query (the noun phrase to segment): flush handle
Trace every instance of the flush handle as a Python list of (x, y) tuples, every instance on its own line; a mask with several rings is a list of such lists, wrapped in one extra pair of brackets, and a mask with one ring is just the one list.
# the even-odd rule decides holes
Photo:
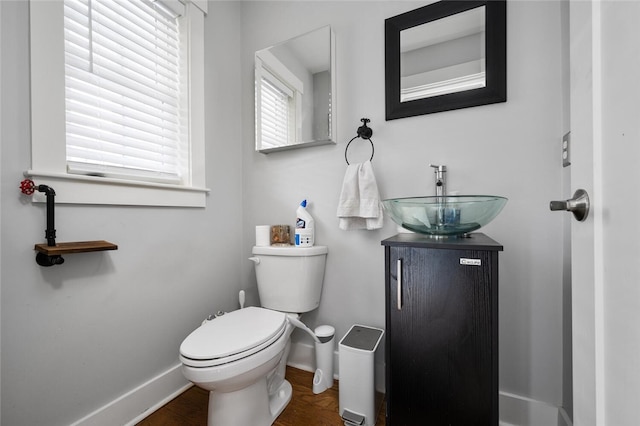
[(582, 189), (577, 189), (572, 198), (565, 201), (550, 201), (550, 210), (555, 211), (568, 211), (572, 212), (576, 220), (580, 221), (584, 221), (588, 216), (590, 205), (589, 197), (586, 191)]

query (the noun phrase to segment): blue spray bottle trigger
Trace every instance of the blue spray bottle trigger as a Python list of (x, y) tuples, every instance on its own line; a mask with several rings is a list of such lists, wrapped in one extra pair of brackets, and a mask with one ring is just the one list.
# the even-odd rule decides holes
[(300, 206), (301, 204), (301, 206), (306, 208), (307, 204), (307, 200), (305, 199), (301, 202)]

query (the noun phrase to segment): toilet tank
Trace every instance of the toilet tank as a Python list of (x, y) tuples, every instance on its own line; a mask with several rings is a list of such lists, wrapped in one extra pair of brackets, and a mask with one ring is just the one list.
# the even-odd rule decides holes
[(252, 250), (257, 282), (258, 290), (262, 307), (284, 312), (301, 313), (312, 311), (319, 306), (323, 283), (326, 257), (328, 250), (326, 246), (299, 247), (256, 247)]

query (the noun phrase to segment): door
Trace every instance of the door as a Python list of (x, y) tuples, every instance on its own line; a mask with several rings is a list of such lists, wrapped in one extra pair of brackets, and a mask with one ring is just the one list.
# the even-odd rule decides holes
[(572, 221), (572, 267), (573, 381), (574, 425), (616, 426), (635, 425), (640, 417), (640, 291), (640, 190), (640, 2), (616, 1), (570, 2), (570, 47), (572, 160), (571, 171), (572, 192), (580, 187), (588, 191), (591, 201), (591, 211), (585, 222)]

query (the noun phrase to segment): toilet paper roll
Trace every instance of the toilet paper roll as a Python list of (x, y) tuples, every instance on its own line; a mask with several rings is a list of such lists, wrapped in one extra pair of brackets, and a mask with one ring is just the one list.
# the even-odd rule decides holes
[(255, 232), (255, 246), (270, 246), (270, 225), (257, 225)]

